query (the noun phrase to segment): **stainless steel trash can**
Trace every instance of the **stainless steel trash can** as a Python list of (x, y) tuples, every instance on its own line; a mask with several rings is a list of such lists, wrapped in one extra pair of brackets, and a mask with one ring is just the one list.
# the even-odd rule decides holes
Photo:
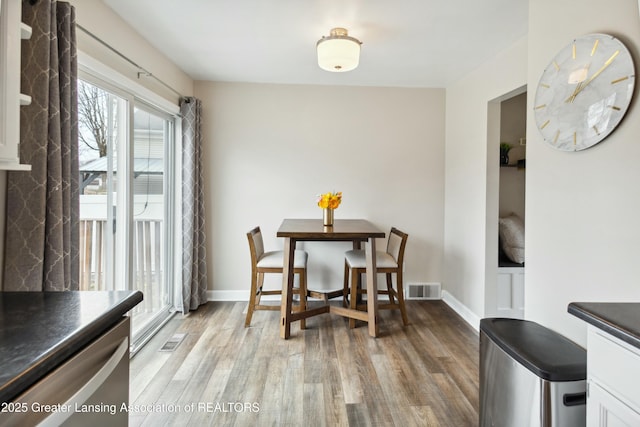
[(487, 427), (569, 427), (586, 425), (586, 351), (561, 335), (534, 322), (514, 319), (488, 318), (480, 321), (480, 427)]

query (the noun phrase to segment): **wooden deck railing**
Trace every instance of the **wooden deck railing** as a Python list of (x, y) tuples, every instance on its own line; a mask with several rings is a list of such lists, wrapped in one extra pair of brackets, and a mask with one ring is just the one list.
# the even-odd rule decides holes
[(80, 267), (80, 290), (106, 290), (105, 274), (106, 258), (106, 241), (104, 238), (106, 230), (106, 220), (102, 220), (80, 219), (79, 255)]
[[(164, 298), (163, 267), (165, 263), (163, 257), (162, 247), (164, 239), (163, 233), (162, 220), (135, 220), (132, 233), (133, 237), (133, 251), (132, 255), (133, 281), (132, 289), (142, 291), (144, 295), (144, 301), (135, 308), (133, 312), (152, 312), (164, 304)], [(106, 257), (109, 256), (106, 245), (107, 221), (103, 219), (80, 219), (80, 290), (106, 290)]]

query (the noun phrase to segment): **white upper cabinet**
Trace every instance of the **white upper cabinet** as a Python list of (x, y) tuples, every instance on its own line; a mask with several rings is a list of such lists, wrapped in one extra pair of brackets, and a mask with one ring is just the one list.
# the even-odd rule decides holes
[(20, 131), (20, 106), (29, 105), (31, 101), (29, 94), (20, 94), (21, 40), (31, 38), (31, 28), (21, 22), (21, 0), (0, 0), (0, 170), (30, 170), (31, 166), (20, 163), (19, 153)]

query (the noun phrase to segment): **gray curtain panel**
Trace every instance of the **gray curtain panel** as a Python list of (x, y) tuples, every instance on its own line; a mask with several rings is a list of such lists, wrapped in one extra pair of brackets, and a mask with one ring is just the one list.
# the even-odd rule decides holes
[(75, 22), (75, 10), (69, 3), (41, 0), (33, 5), (27, 0), (22, 3), (23, 21), (33, 28), (31, 40), (22, 43), (22, 68), (21, 91), (31, 96), (32, 104), (21, 108), (20, 160), (32, 166), (31, 172), (9, 172), (7, 179), (7, 198), (4, 285), (4, 291), (52, 291), (75, 290), (79, 288), (78, 248), (79, 226), (77, 71)]
[(183, 148), (182, 159), (182, 223), (183, 239), (182, 250), (183, 254), (182, 301), (177, 308), (185, 313), (195, 309), (206, 302), (207, 276), (205, 237), (205, 216), (202, 159), (201, 101), (194, 98), (185, 98), (181, 102)]

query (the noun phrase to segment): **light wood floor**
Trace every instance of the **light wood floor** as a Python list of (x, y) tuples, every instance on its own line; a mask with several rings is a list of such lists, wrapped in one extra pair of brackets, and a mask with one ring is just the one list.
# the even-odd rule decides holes
[[(139, 406), (130, 413), (130, 426), (189, 425), (246, 426), (476, 426), (478, 422), (478, 334), (442, 301), (406, 301), (411, 325), (403, 327), (399, 312), (381, 311), (380, 338), (369, 338), (365, 322), (351, 331), (347, 320), (335, 315), (325, 314), (309, 319), (306, 330), (301, 331), (296, 321), (290, 340), (279, 339), (279, 311), (257, 311), (249, 328), (243, 328), (247, 302), (209, 302), (187, 317), (177, 316), (132, 359), (130, 403)], [(173, 333), (187, 333), (186, 337), (174, 352), (158, 352), (160, 348)]]

